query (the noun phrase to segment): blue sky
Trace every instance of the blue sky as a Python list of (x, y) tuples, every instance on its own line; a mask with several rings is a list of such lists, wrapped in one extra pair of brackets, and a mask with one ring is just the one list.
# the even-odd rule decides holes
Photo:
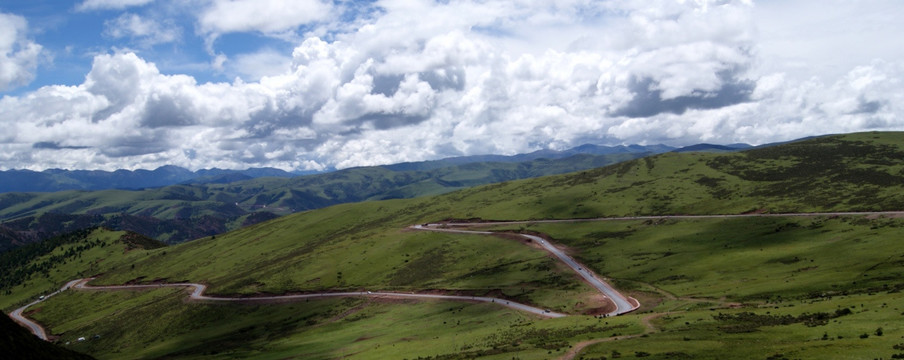
[[(232, 81), (237, 74), (235, 70), (215, 69), (212, 65), (211, 51), (228, 56), (256, 53), (266, 50), (289, 55), (294, 47), (292, 42), (255, 32), (239, 32), (220, 35), (208, 46), (193, 14), (185, 9), (193, 6), (188, 2), (167, 5), (152, 1), (137, 5), (119, 7), (114, 0), (107, 6), (86, 9), (82, 1), (34, 0), (30, 1), (0, 1), (0, 11), (26, 17), (30, 26), (28, 36), (44, 48), (44, 59), (33, 81), (4, 93), (15, 95), (23, 94), (46, 85), (79, 85), (90, 70), (94, 55), (119, 51), (132, 51), (155, 63), (163, 73), (180, 73), (193, 76), (200, 82), (213, 82)], [(136, 33), (135, 29), (141, 28), (143, 22), (150, 33)]]
[(485, 153), (514, 154), (546, 148), (562, 149), (588, 143), (611, 145), (623, 144), (764, 143), (830, 133), (904, 129), (904, 46), (899, 46), (904, 4), (895, 0), (840, 1), (660, 0), (649, 1), (601, 0), (416, 1), (408, 0), (344, 1), (310, 0), (150, 0), (0, 1), (0, 128), (0, 168), (130, 169), (177, 165), (193, 169), (273, 166), (292, 171), (370, 165)]

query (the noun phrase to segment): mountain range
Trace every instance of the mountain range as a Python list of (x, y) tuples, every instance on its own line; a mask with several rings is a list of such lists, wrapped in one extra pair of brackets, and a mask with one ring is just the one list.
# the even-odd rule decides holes
[[(152, 174), (157, 183), (174, 182), (178, 180), (180, 184), (139, 189), (74, 190), (51, 192), (9, 192), (0, 195), (0, 251), (89, 226), (100, 226), (138, 232), (169, 243), (176, 243), (221, 233), (298, 211), (310, 210), (341, 203), (397, 198), (407, 198), (443, 193), (477, 185), (562, 173), (598, 167), (672, 149), (664, 146), (601, 147), (597, 146), (584, 146), (572, 150), (557, 152), (548, 151), (512, 156), (480, 156), (448, 159), (428, 162), (353, 168), (317, 174), (289, 177), (277, 170), (250, 170), (245, 172), (207, 171), (190, 172), (176, 167), (167, 167), (151, 171), (94, 172), (109, 176), (109, 184), (119, 184), (141, 174)], [(486, 159), (500, 160), (496, 162), (479, 162)], [(68, 173), (77, 175), (86, 173), (77, 171)], [(284, 175), (252, 178), (260, 175)], [(195, 178), (183, 180), (193, 173)], [(65, 172), (55, 172), (62, 178)]]
[[(289, 172), (274, 168), (251, 168), (243, 170), (214, 169), (204, 169), (193, 171), (178, 166), (168, 165), (151, 170), (126, 170), (122, 169), (113, 171), (49, 169), (43, 171), (21, 170), (13, 169), (0, 172), (0, 193), (15, 192), (52, 192), (70, 190), (85, 190), (89, 191), (113, 189), (135, 190), (181, 184), (221, 184), (266, 177), (288, 178), (337, 171), (332, 168), (321, 171), (299, 171)], [(507, 155), (480, 155), (453, 157), (438, 160), (392, 164), (381, 167), (395, 171), (431, 170), (450, 166), (481, 162), (517, 163), (543, 159), (555, 160), (581, 154), (600, 155), (627, 154), (655, 154), (673, 151), (731, 151), (751, 147), (745, 144), (723, 145), (701, 144), (677, 149), (666, 145), (630, 145), (608, 146), (587, 144), (565, 150), (541, 150), (525, 154)]]
[(113, 229), (135, 231), (169, 243), (176, 243), (218, 234), (294, 212), (316, 209), (341, 203), (399, 198), (410, 198), (444, 193), (478, 185), (585, 170), (640, 157), (672, 151), (677, 152), (695, 151), (712, 152), (734, 151), (751, 147), (743, 144), (723, 145), (701, 144), (678, 149), (664, 145), (601, 146), (589, 144), (561, 151), (547, 150), (515, 155), (481, 155), (368, 167), (360, 167), (306, 175), (296, 175), (277, 169), (263, 168), (238, 171), (215, 169), (192, 171), (173, 166), (167, 166), (152, 170), (83, 171), (49, 170), (41, 172), (14, 170), (0, 172), (6, 190), (28, 188), (41, 190), (0, 193), (0, 251), (90, 226), (105, 226)]
[(12, 170), (0, 171), (0, 193), (9, 192), (50, 192), (70, 190), (138, 189), (171, 185), (182, 183), (218, 183), (238, 181), (262, 177), (290, 177), (298, 175), (274, 168), (251, 168), (243, 170), (204, 169), (193, 172), (180, 167), (168, 165), (152, 170), (117, 170), (113, 171), (48, 169), (43, 171), (19, 170)]

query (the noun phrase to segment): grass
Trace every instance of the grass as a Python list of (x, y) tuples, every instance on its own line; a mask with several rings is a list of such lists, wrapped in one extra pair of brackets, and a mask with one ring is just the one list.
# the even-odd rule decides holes
[(77, 257), (54, 263), (44, 271), (32, 274), (25, 282), (10, 289), (0, 297), (0, 308), (7, 312), (36, 299), (41, 295), (50, 293), (57, 290), (68, 281), (98, 273), (105, 269), (105, 260), (121, 257), (126, 252), (129, 245), (118, 240), (126, 233), (124, 232), (116, 232), (100, 229), (89, 234), (82, 242), (64, 245), (55, 249), (51, 252), (33, 260), (30, 264), (38, 264), (47, 262), (52, 256), (65, 254), (69, 249), (82, 245), (88, 241), (101, 241), (104, 246), (95, 246), (83, 252)]
[(432, 289), (481, 295), (499, 294), (521, 301), (562, 309), (574, 307), (574, 303), (565, 299), (579, 297), (591, 290), (545, 254), (512, 240), (405, 230), (396, 218), (407, 202), (396, 201), (342, 206), (280, 219), (213, 238), (203, 239), (175, 247), (133, 253), (108, 262), (108, 269), (98, 283), (119, 283), (165, 279), (171, 282), (186, 280), (207, 283), (211, 294), (274, 294), (339, 290), (364, 290), (419, 291)]
[[(581, 355), (586, 359), (605, 357), (611, 358), (614, 351), (628, 358), (635, 357), (640, 350), (650, 359), (721, 359), (727, 356), (738, 359), (795, 358), (845, 359), (886, 358), (904, 352), (893, 347), (904, 342), (901, 337), (904, 333), (903, 308), (899, 306), (904, 298), (900, 293), (876, 293), (851, 295), (811, 301), (784, 301), (767, 306), (717, 310), (701, 309), (669, 313), (653, 321), (661, 331), (647, 336), (613, 342), (600, 343), (587, 348)], [(796, 317), (806, 313), (812, 314), (821, 312), (832, 313), (840, 309), (849, 309), (854, 313), (833, 319), (822, 325), (808, 326), (804, 323), (758, 326), (753, 323), (723, 321), (716, 319), (721, 314), (736, 316), (742, 313), (756, 313), (760, 318), (779, 317), (785, 315)], [(876, 336), (876, 330), (882, 327), (882, 336)], [(741, 332), (732, 329), (748, 329)], [(867, 338), (860, 337), (867, 333)]]
[[(524, 230), (543, 232), (565, 245), (585, 263), (648, 304), (641, 312), (607, 320), (585, 315), (547, 321), (487, 304), (349, 299), (261, 305), (186, 303), (183, 290), (99, 292), (68, 292), (51, 299), (33, 317), (53, 325), (52, 333), (61, 334), (63, 343), (86, 333), (102, 335), (93, 349), (86, 343), (70, 344), (71, 348), (105, 358), (139, 357), (274, 358), (301, 356), (308, 358), (503, 358), (540, 359), (557, 357), (580, 340), (644, 333), (643, 320), (648, 317), (659, 331), (639, 337), (594, 345), (581, 354), (587, 358), (612, 357), (613, 350), (627, 357), (648, 356), (652, 358), (723, 358), (727, 352), (738, 358), (760, 358), (776, 355), (792, 358), (859, 358), (877, 349), (890, 356), (903, 335), (900, 272), (904, 250), (898, 242), (904, 219), (872, 219), (860, 216), (843, 217), (706, 219), (655, 221), (625, 221), (528, 225)], [(464, 263), (501, 244), (537, 255), (538, 251), (508, 239), (480, 236), (394, 231), (384, 253), (375, 253), (378, 258), (400, 254), (398, 268), (370, 278), (391, 282), (398, 273), (407, 276), (401, 283), (428, 287), (434, 279), (453, 289), (460, 280), (475, 290), (483, 280), (515, 285), (524, 282), (518, 270), (545, 262), (514, 262), (499, 256), (487, 257), (484, 270), (467, 279), (429, 271), (417, 263), (434, 264), (444, 270), (447, 262)], [(757, 314), (756, 320), (834, 311), (848, 307), (853, 313), (832, 319), (823, 325), (809, 326), (799, 321), (784, 325), (719, 319), (718, 315)], [(349, 285), (367, 278), (356, 272), (367, 267), (347, 264), (340, 268)], [(454, 257), (459, 242), (491, 246)], [(332, 231), (316, 218), (300, 225), (315, 233)], [(150, 258), (165, 262), (172, 247), (147, 251)], [(331, 245), (339, 247), (354, 245), (339, 241)], [(571, 311), (574, 299), (562, 302)], [(169, 267), (187, 259), (175, 257)], [(550, 297), (562, 296), (562, 292), (548, 291)], [(425, 274), (409, 274), (420, 267)], [(881, 326), (883, 336), (874, 335)], [(381, 246), (365, 246), (372, 251)], [(104, 349), (120, 349), (118, 354)], [(358, 240), (354, 231), (347, 235)]]
[[(50, 331), (60, 335), (60, 342), (75, 350), (87, 352), (101, 359), (155, 358), (161, 356), (220, 359), (248, 358), (275, 359), (298, 357), (309, 359), (350, 358), (468, 358), (482, 354), (514, 356), (525, 359), (542, 359), (565, 351), (568, 339), (578, 336), (590, 337), (641, 331), (638, 326), (621, 319), (571, 318), (542, 321), (533, 316), (487, 304), (454, 303), (450, 302), (347, 299), (313, 300), (307, 302), (260, 305), (185, 303), (185, 291), (173, 289), (157, 289), (145, 291), (86, 292), (67, 292), (49, 300), (33, 316), (43, 322), (55, 324)], [(86, 337), (88, 341), (78, 342), (77, 337)]]
[[(101, 336), (109, 342), (88, 352), (119, 358), (111, 349), (127, 349), (144, 357), (277, 358), (302, 355), (306, 358), (553, 358), (578, 341), (620, 334), (641, 334), (647, 320), (663, 331), (593, 346), (583, 355), (588, 358), (648, 355), (652, 358), (717, 358), (729, 355), (782, 358), (861, 357), (871, 349), (891, 356), (902, 335), (900, 313), (904, 252), (901, 243), (904, 219), (854, 217), (752, 218), (603, 222), (514, 226), (507, 229), (541, 232), (567, 247), (575, 257), (646, 304), (639, 312), (616, 318), (581, 316), (542, 321), (495, 306), (444, 302), (385, 303), (354, 299), (301, 304), (223, 305), (184, 303), (184, 292), (159, 290), (146, 293), (71, 293), (52, 298), (36, 316), (65, 337), (79, 333), (124, 332), (123, 338)], [(545, 254), (513, 239), (404, 230), (408, 225), (450, 218), (517, 219), (576, 218), (625, 215), (857, 210), (900, 210), (901, 184), (880, 182), (900, 172), (901, 133), (820, 138), (790, 147), (733, 154), (670, 153), (584, 172), (483, 186), (434, 197), (340, 205), (284, 217), (222, 235), (160, 249), (98, 254), (93, 268), (65, 265), (57, 282), (76, 271), (101, 275), (97, 283), (147, 282), (154, 280), (204, 282), (214, 294), (243, 295), (353, 289), (412, 291), (432, 290), (498, 295), (578, 314), (591, 308), (590, 289)], [(853, 306), (853, 312), (821, 326), (760, 324), (773, 316), (828, 312)], [(0, 299), (8, 305), (56, 285), (50, 280), (45, 286), (36, 282)], [(754, 323), (718, 316), (719, 312), (736, 317), (749, 312)], [(822, 153), (832, 161), (813, 160)], [(821, 340), (824, 332), (836, 339)], [(222, 348), (221, 354), (202, 352)]]
[[(648, 304), (639, 314), (628, 315), (637, 319), (654, 314), (667, 314), (653, 321), (661, 331), (647, 336), (595, 345), (582, 354), (586, 358), (612, 357), (612, 351), (632, 358), (640, 348), (653, 359), (684, 358), (718, 359), (732, 353), (732, 358), (763, 358), (773, 355), (790, 358), (861, 358), (904, 353), (893, 348), (904, 334), (903, 282), (904, 246), (900, 241), (904, 231), (904, 219), (851, 217), (705, 219), (653, 221), (617, 221), (565, 224), (540, 224), (524, 226), (525, 230), (541, 232), (566, 245), (589, 267), (612, 278), (616, 286), (645, 300)], [(797, 317), (806, 313), (833, 312), (847, 307), (853, 314), (833, 319), (824, 325), (810, 326), (800, 323), (767, 326), (718, 320), (713, 315), (752, 312), (762, 317), (787, 315)], [(883, 328), (883, 336), (874, 335), (878, 328)]]
[(639, 221), (534, 225), (526, 228), (547, 234), (578, 252), (578, 258), (599, 273), (618, 279), (631, 280), (653, 285), (676, 295), (715, 298), (726, 296), (737, 301), (774, 299), (778, 297), (806, 296), (823, 292), (859, 291), (888, 285), (904, 287), (904, 283), (897, 283), (904, 273), (900, 265), (904, 264), (904, 248), (899, 240), (904, 234), (904, 219), (867, 219), (861, 216), (853, 217), (697, 219), (693, 220)]

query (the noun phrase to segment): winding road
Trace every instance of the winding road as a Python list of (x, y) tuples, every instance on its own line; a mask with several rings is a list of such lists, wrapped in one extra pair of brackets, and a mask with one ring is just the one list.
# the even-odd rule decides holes
[[(612, 316), (623, 314), (636, 310), (640, 305), (637, 300), (624, 296), (590, 270), (585, 266), (580, 264), (548, 241), (538, 236), (523, 234), (517, 234), (538, 244), (576, 272), (580, 276), (591, 286), (602, 293), (614, 303), (616, 309), (606, 315)], [(443, 224), (435, 224), (415, 225), (410, 228), (414, 229), (455, 233), (472, 234), (491, 235), (496, 233), (485, 231), (475, 231), (448, 229), (442, 227), (455, 226), (466, 226), (470, 224), (462, 223), (445, 223)]]
[(192, 289), (189, 299), (197, 301), (236, 302), (246, 303), (282, 301), (297, 301), (305, 299), (318, 299), (344, 297), (365, 297), (378, 298), (431, 300), (443, 300), (491, 303), (549, 318), (560, 318), (568, 315), (508, 300), (492, 297), (453, 295), (406, 293), (370, 291), (350, 292), (334, 292), (290, 295), (255, 297), (217, 297), (204, 295), (207, 286), (203, 284), (191, 283), (171, 283), (136, 285), (90, 286), (86, 284), (94, 278), (86, 278), (73, 280), (64, 285), (61, 289), (47, 295), (42, 299), (36, 300), (13, 311), (8, 315), (16, 322), (26, 327), (34, 334), (45, 341), (49, 339), (44, 328), (36, 322), (24, 316), (25, 309), (44, 301), (53, 296), (69, 289), (92, 291), (101, 290), (125, 290), (148, 289), (168, 287), (183, 287)]
[(43, 340), (48, 340), (45, 330), (40, 325), (24, 316), (23, 312), (29, 307), (44, 301), (48, 298), (68, 289), (77, 283), (81, 282), (82, 278), (81, 279), (73, 280), (67, 283), (60, 289), (13, 311), (9, 315), (14, 321), (28, 328), (34, 334)]
[(493, 303), (510, 308), (527, 312), (550, 318), (563, 317), (567, 315), (503, 299), (490, 297), (451, 295), (386, 292), (370, 291), (348, 292), (333, 292), (287, 295), (255, 297), (218, 297), (203, 295), (206, 290), (207, 286), (203, 284), (191, 283), (180, 283), (137, 285), (87, 286), (87, 282), (94, 278), (75, 280), (73, 288), (81, 290), (130, 290), (148, 288), (175, 287), (185, 287), (193, 289), (189, 299), (200, 301), (241, 302), (246, 303), (257, 302), (287, 301), (339, 297), (361, 297), (411, 299), (430, 299)]
[[(551, 318), (563, 317), (568, 315), (499, 298), (471, 296), (362, 291), (358, 292), (338, 292), (256, 297), (217, 297), (204, 295), (207, 285), (192, 283), (182, 283), (138, 285), (92, 286), (85, 285), (93, 278), (71, 280), (58, 290), (13, 311), (8, 315), (15, 321), (24, 326), (41, 339), (48, 340), (47, 332), (39, 324), (27, 318), (24, 314), (25, 310), (55, 295), (72, 288), (79, 290), (127, 290), (168, 287), (184, 287), (192, 289), (190, 299), (198, 301), (234, 302), (293, 301), (304, 299), (339, 297), (363, 297), (413, 299), (427, 299), (493, 303), (513, 309)], [(821, 213), (759, 214), (713, 215), (680, 215), (616, 217), (584, 219), (540, 220), (473, 223), (452, 223), (413, 225), (410, 229), (429, 231), (491, 235), (496, 233), (487, 231), (460, 230), (453, 227), (466, 227), (517, 224), (542, 223), (558, 223), (629, 220), (684, 219), (734, 218), (747, 217), (803, 217), (826, 216), (889, 216), (904, 217), (904, 211), (891, 211), (887, 212), (843, 212)], [(636, 310), (640, 305), (638, 301), (624, 296), (594, 273), (579, 263), (543, 238), (533, 235), (517, 234), (538, 244), (571, 268), (593, 287), (609, 298), (617, 308), (607, 315), (618, 315)]]

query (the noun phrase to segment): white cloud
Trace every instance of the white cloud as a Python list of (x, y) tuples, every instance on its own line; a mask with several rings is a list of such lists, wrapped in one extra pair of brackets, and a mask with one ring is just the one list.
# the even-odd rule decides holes
[[(46, 87), (27, 95), (0, 99), (0, 126), (14, 130), (0, 136), (0, 163), (14, 168), (27, 166), (84, 168), (153, 167), (170, 163), (191, 168), (269, 166), (289, 168), (349, 167), (468, 154), (525, 152), (545, 148), (559, 149), (586, 143), (665, 143), (683, 145), (704, 141), (718, 143), (763, 143), (819, 134), (874, 129), (904, 129), (904, 62), (884, 51), (861, 55), (842, 72), (803, 76), (783, 59), (763, 56), (772, 45), (763, 46), (761, 21), (753, 17), (765, 10), (744, 1), (658, 1), (653, 8), (635, 1), (501, 1), (484, 4), (475, 1), (421, 2), (382, 0), (373, 4), (382, 10), (326, 32), (324, 37), (309, 36), (288, 55), (271, 50), (215, 58), (225, 73), (241, 75), (232, 83), (199, 83), (189, 76), (161, 74), (155, 65), (131, 53), (97, 56), (84, 84), (71, 87)], [(207, 22), (205, 35), (237, 31), (275, 32), (293, 31), (298, 25), (329, 20), (330, 9), (291, 19), (274, 18), (272, 25), (256, 22), (262, 16), (230, 17), (249, 3), (221, 1), (204, 9), (204, 17), (222, 11), (224, 16)], [(262, 8), (270, 12), (278, 4), (269, 1)], [(130, 34), (142, 33), (140, 20)], [(816, 55), (806, 61), (822, 64)]]
[(330, 15), (331, 7), (329, 3), (318, 0), (215, 0), (200, 14), (199, 22), (203, 32), (214, 35), (235, 32), (249, 32), (276, 33), (293, 30), (301, 25), (324, 20)]
[(278, 52), (272, 49), (265, 49), (257, 52), (237, 55), (230, 65), (232, 71), (238, 74), (245, 81), (257, 81), (266, 76), (273, 76), (287, 73), (290, 69), (292, 59), (291, 56)]
[(147, 5), (155, 0), (86, 0), (75, 8), (81, 11), (112, 9), (122, 9), (130, 7)]
[(178, 40), (180, 36), (180, 29), (174, 24), (170, 23), (165, 25), (161, 24), (155, 20), (144, 18), (136, 14), (126, 13), (114, 19), (105, 22), (105, 34), (114, 38), (130, 38), (146, 48), (157, 44), (173, 42)]
[(754, 19), (758, 32), (757, 47), (762, 72), (787, 72), (788, 76), (803, 80), (813, 77), (836, 78), (844, 75), (854, 67), (868, 63), (875, 59), (904, 59), (904, 47), (896, 45), (904, 28), (904, 23), (899, 20), (904, 13), (901, 2), (896, 0), (866, 0), (853, 2), (840, 0), (799, 0), (795, 1), (759, 1), (754, 8)]
[(0, 91), (4, 91), (27, 84), (33, 80), (42, 52), (42, 46), (26, 38), (27, 26), (27, 21), (21, 16), (0, 12)]

